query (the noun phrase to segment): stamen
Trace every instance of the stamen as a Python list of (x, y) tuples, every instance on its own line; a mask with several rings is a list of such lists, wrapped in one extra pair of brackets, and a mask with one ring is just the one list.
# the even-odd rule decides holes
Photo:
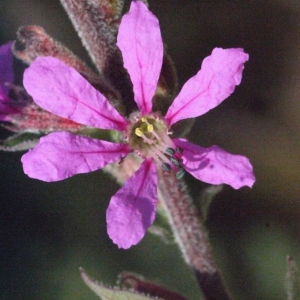
[(177, 161), (180, 163), (184, 162), (183, 161), (183, 159), (179, 157), (176, 157)]
[(159, 142), (161, 139), (153, 129), (152, 133), (156, 138)]
[(143, 130), (142, 132), (141, 128), (137, 128), (135, 129), (135, 133), (138, 137), (142, 137), (143, 135)]
[(169, 172), (172, 170), (172, 167), (169, 160), (161, 153), (156, 149), (152, 149), (154, 153), (153, 154), (152, 156), (158, 166), (159, 166), (160, 164), (164, 171)]
[(168, 158), (172, 155), (171, 152), (173, 151), (175, 153), (174, 151), (175, 150), (170, 147), (167, 147), (166, 149), (166, 145), (165, 145), (161, 143), (158, 143), (154, 146), (159, 150), (165, 155), (167, 155), (168, 159), (170, 159)]
[(177, 172), (176, 173), (176, 178), (179, 180), (183, 178), (185, 174), (185, 170), (183, 168), (179, 168)]
[(170, 160), (176, 167), (180, 167), (180, 163), (173, 155), (172, 157), (171, 155)]
[(149, 123), (147, 118), (146, 117), (142, 117), (141, 120), (142, 122), (147, 124), (147, 131), (151, 133), (159, 140), (160, 140), (159, 136), (157, 134), (154, 130), (154, 128), (153, 124)]
[(161, 150), (162, 146), (158, 144), (155, 144), (151, 149), (153, 152), (154, 156), (154, 160), (163, 162), (162, 167), (165, 171), (170, 172), (172, 168), (176, 170), (176, 178), (178, 179), (182, 179), (185, 173), (185, 171), (182, 167), (180, 163), (181, 159), (170, 155), (168, 152), (175, 152), (175, 150), (171, 148), (162, 149)]
[(183, 149), (178, 147), (174, 150), (178, 153), (181, 154), (183, 153)]
[(154, 129), (153, 125), (148, 123), (147, 128), (148, 131), (152, 133), (154, 130)]
[(143, 134), (142, 137), (144, 142), (145, 142), (151, 145), (155, 143), (155, 141), (151, 139), (150, 139)]
[(166, 172), (170, 172), (171, 171), (171, 167), (168, 163), (164, 163), (163, 162), (162, 167)]
[(164, 133), (161, 133), (160, 136), (162, 140), (165, 144), (167, 147), (171, 148), (175, 148), (175, 145), (174, 144), (168, 135)]
[(158, 158), (160, 158), (161, 162), (166, 162), (168, 165), (170, 162), (170, 160), (156, 147), (158, 145), (153, 145), (155, 146), (151, 147), (151, 149)]
[(154, 126), (152, 124), (146, 123), (148, 124), (147, 128), (149, 132), (151, 132), (158, 141), (162, 140), (161, 139), (159, 135), (158, 135), (154, 129)]
[(182, 157), (183, 149), (175, 146), (169, 135), (171, 133), (167, 128), (166, 124), (161, 120), (154, 116), (147, 116), (145, 117), (141, 117), (134, 126), (133, 132), (131, 132), (131, 136), (129, 138), (129, 142), (132, 142), (133, 148), (140, 152), (140, 155), (144, 157), (152, 157), (157, 165), (160, 165), (164, 171), (169, 172), (174, 171), (177, 179), (182, 179), (185, 173), (185, 171), (182, 166)]
[(155, 143), (155, 141), (151, 139), (148, 138), (144, 133), (142, 128), (139, 127), (135, 129), (135, 135), (142, 138), (144, 142), (145, 142), (151, 145), (151, 144)]
[(175, 150), (172, 148), (168, 147), (167, 149), (166, 147), (166, 151), (165, 149), (166, 153), (167, 153), (171, 155), (174, 155), (175, 154)]

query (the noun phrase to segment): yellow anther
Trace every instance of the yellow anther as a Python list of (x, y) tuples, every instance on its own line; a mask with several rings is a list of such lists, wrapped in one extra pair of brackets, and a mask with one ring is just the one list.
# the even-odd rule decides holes
[(139, 136), (137, 137), (142, 137), (144, 134), (142, 130), (140, 129), (142, 128), (136, 128), (135, 131), (135, 135)]
[(152, 124), (148, 124), (147, 128), (148, 132), (152, 133), (154, 129)]
[(142, 117), (141, 120), (143, 122), (147, 123), (148, 122), (146, 117)]

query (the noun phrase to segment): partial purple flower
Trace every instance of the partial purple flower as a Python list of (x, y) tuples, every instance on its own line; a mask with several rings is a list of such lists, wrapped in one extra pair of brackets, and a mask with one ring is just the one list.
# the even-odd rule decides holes
[(8, 97), (9, 88), (4, 84), (13, 82), (14, 78), (13, 67), (13, 55), (11, 50), (12, 42), (8, 42), (0, 47), (0, 99), (1, 101), (6, 100), (4, 99)]
[(203, 61), (201, 70), (185, 84), (164, 117), (152, 111), (152, 99), (155, 93), (162, 65), (163, 53), (163, 45), (158, 20), (141, 1), (132, 1), (129, 13), (122, 18), (117, 39), (117, 44), (122, 53), (125, 66), (132, 80), (135, 99), (140, 111), (128, 119), (122, 116), (108, 101), (102, 94), (95, 89), (76, 71), (53, 57), (38, 58), (24, 73), (24, 86), (37, 104), (52, 113), (81, 124), (98, 128), (119, 130), (124, 133), (124, 143), (113, 143), (76, 135), (65, 132), (55, 132), (43, 137), (35, 148), (22, 157), (24, 172), (31, 177), (46, 181), (55, 181), (70, 177), (76, 174), (90, 172), (103, 167), (107, 164), (125, 159), (127, 154), (132, 152), (144, 159), (140, 167), (117, 193), (112, 197), (106, 214), (108, 234), (119, 247), (126, 249), (138, 243), (143, 237), (147, 229), (154, 221), (157, 203), (157, 175), (156, 168), (163, 168), (165, 172), (175, 172), (178, 179), (182, 178), (185, 170), (198, 179), (211, 184), (226, 183), (237, 189), (243, 186), (252, 186), (255, 180), (249, 160), (244, 156), (230, 154), (216, 146), (205, 149), (195, 145), (183, 139), (170, 139), (170, 126), (183, 119), (200, 116), (218, 105), (232, 93), (241, 80), (244, 63), (248, 60), (248, 55), (241, 49), (214, 49), (211, 55)]
[(12, 42), (8, 42), (0, 47), (0, 121), (11, 121), (8, 115), (15, 112), (14, 108), (11, 105), (11, 100), (9, 97), (9, 91), (10, 89), (8, 85), (13, 83), (14, 79), (13, 64), (13, 55), (11, 50)]
[[(48, 132), (54, 130), (64, 130), (75, 131), (81, 128), (82, 126), (70, 120), (59, 117), (44, 110), (33, 102), (31, 98), (24, 89), (18, 86), (14, 85), (13, 54), (11, 49), (12, 47), (12, 41), (0, 46), (0, 121), (7, 122), (5, 127), (10, 130), (18, 133), (23, 131), (40, 133), (43, 132)], [(13, 98), (9, 96), (13, 93)]]

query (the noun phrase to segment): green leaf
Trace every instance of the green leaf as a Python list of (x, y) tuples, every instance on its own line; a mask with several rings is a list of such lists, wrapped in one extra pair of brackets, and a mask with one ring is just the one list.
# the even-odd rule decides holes
[(89, 288), (93, 291), (103, 300), (146, 300), (151, 299), (164, 300), (161, 298), (155, 298), (135, 292), (130, 291), (126, 290), (120, 290), (119, 288), (115, 287), (108, 287), (96, 281), (87, 275), (85, 271), (81, 268), (80, 270), (81, 272), (81, 276), (83, 280)]

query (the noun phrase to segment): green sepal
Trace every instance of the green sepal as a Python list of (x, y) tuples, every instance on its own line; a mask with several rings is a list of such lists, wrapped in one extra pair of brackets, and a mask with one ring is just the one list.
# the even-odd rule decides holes
[[(108, 1), (103, 1), (103, 7), (102, 12), (105, 16), (108, 21), (108, 24), (112, 22), (108, 20), (118, 20), (121, 18), (124, 5), (124, 0), (110, 0)], [(110, 12), (108, 15), (108, 11)]]
[(81, 272), (81, 276), (86, 285), (94, 292), (103, 300), (145, 300), (152, 299), (163, 300), (162, 298), (152, 297), (139, 293), (127, 290), (122, 290), (117, 287), (108, 287), (96, 281), (87, 275), (85, 271), (81, 268), (80, 270)]
[(107, 130), (94, 128), (88, 127), (83, 127), (83, 128), (79, 130), (79, 131), (75, 133), (79, 135), (85, 136), (96, 139), (108, 141), (118, 143), (116, 142), (121, 142), (123, 138), (123, 136), (121, 132), (114, 130)]
[(204, 221), (206, 221), (208, 214), (209, 208), (216, 195), (219, 194), (223, 189), (223, 185), (210, 185), (202, 191), (199, 198), (199, 202), (198, 202), (200, 207), (199, 208), (202, 214), (203, 220)]
[(166, 53), (166, 49), (163, 57), (163, 61), (159, 79), (154, 97), (153, 98), (153, 111), (159, 112), (161, 115), (165, 115), (169, 107), (172, 103), (177, 94), (178, 88), (178, 78), (175, 66), (170, 56)]
[[(41, 137), (48, 133), (44, 133), (22, 132), (10, 136), (4, 140), (0, 141), (0, 150), (9, 152), (22, 151), (31, 149), (35, 147)], [(87, 127), (83, 127), (83, 128), (76, 132), (72, 132), (73, 134), (80, 135), (96, 139), (108, 141), (113, 142), (121, 142), (123, 138), (122, 133), (114, 130), (105, 130)]]
[(165, 287), (153, 282), (147, 280), (142, 276), (138, 274), (124, 271), (125, 272), (120, 273), (118, 277), (118, 282), (122, 288), (123, 287), (124, 287), (132, 289), (136, 291), (144, 293), (148, 295), (154, 296), (167, 300), (187, 300), (186, 298), (176, 292), (170, 290)]
[(148, 0), (140, 0), (140, 2), (143, 2), (148, 8), (149, 6)]
[(31, 149), (38, 143), (39, 139), (43, 134), (34, 133), (28, 132), (21, 132), (23, 133), (18, 133), (11, 136), (4, 140), (0, 141), (0, 150), (10, 152), (22, 151)]

